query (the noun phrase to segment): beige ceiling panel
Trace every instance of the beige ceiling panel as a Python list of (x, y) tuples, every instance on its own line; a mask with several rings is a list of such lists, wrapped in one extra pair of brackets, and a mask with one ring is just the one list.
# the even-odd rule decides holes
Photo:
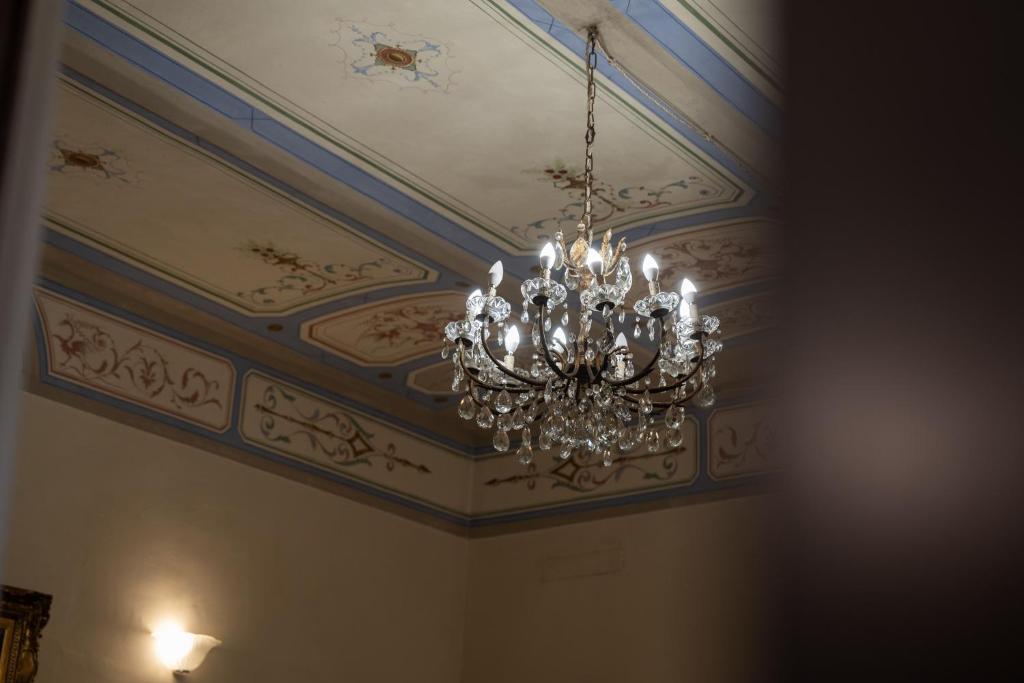
[(61, 80), (50, 163), (45, 218), (50, 227), (206, 297), (250, 315), (271, 315), (295, 311), (331, 299), (393, 286), (436, 280), (436, 273), (316, 211), (211, 154), (180, 139), (67, 80)]

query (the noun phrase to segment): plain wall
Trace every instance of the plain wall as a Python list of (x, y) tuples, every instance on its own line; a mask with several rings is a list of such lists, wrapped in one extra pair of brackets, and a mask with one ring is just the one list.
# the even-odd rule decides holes
[(766, 644), (775, 633), (766, 627), (775, 585), (769, 570), (771, 507), (764, 496), (729, 499), (471, 541), (464, 675), (464, 683), (532, 682), (616, 683), (745, 682), (765, 680)]
[(460, 678), (467, 540), (390, 514), (38, 396), (26, 394), (15, 477), (4, 583), (54, 595), (50, 622), (42, 635), (39, 683), (140, 683), (173, 680), (154, 658), (150, 631), (163, 619), (174, 618), (190, 630), (211, 634), (225, 641), (188, 680), (227, 683), (350, 681), (456, 681)]
[(43, 635), (39, 683), (100, 683), (172, 681), (154, 658), (150, 632), (165, 618), (225, 641), (189, 680), (228, 683), (348, 681), (434, 681), (476, 683), (758, 681), (766, 597), (771, 591), (766, 569), (768, 503), (764, 497), (740, 497), (468, 541), (394, 515), (36, 395), (26, 394), (4, 583), (53, 594), (52, 618)]

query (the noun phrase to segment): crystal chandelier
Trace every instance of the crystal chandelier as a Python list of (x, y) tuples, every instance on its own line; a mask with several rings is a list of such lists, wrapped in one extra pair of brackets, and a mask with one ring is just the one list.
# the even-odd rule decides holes
[[(541, 276), (523, 281), (521, 322), (531, 324), (532, 351), (528, 360), (515, 358), (521, 337), (515, 324), (507, 324), (512, 305), (496, 293), (504, 272), (500, 260), (490, 268), (488, 291), (476, 290), (466, 299), (466, 317), (446, 324), (442, 358), (453, 358), (453, 391), (466, 392), (458, 406), (459, 416), (493, 431), (493, 447), (500, 452), (509, 451), (513, 435), (520, 435), (519, 460), (525, 465), (533, 461), (533, 437), (541, 450), (557, 449), (557, 458), (586, 461), (596, 455), (609, 467), (618, 451), (626, 455), (642, 445), (651, 453), (681, 446), (685, 404), (690, 401), (704, 408), (713, 404), (714, 355), (721, 349), (718, 318), (698, 315), (693, 282), (683, 278), (679, 292), (661, 290), (658, 263), (646, 254), (641, 267), (648, 284), (648, 293), (634, 302), (634, 345), (642, 345), (641, 332), (646, 323), (648, 341), (656, 344), (652, 358), (640, 368), (623, 330), (627, 326), (625, 300), (633, 282), (623, 239), (612, 249), (610, 230), (605, 233), (598, 250), (593, 247), (592, 223), (596, 29), (589, 29), (586, 51), (587, 117), (583, 212), (574, 241), (568, 245), (560, 231), (540, 251)], [(562, 271), (561, 283), (552, 278), (553, 271)], [(553, 320), (561, 320), (552, 332)]]

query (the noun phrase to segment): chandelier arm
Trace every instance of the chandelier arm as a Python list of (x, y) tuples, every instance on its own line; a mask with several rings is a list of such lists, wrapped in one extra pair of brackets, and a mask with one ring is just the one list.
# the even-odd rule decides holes
[[(691, 399), (702, 389), (704, 385), (703, 381), (683, 398), (679, 400), (675, 400), (664, 403), (652, 402), (652, 415), (661, 411), (675, 404), (681, 404)], [(625, 401), (638, 406), (640, 401), (627, 395), (621, 396)]]
[[(495, 366), (505, 375), (519, 382), (533, 386), (544, 387), (545, 383), (526, 377), (521, 377), (507, 369), (504, 364), (498, 361), (492, 353), (485, 341), (481, 329), (480, 339), (480, 343), (486, 354)], [(529, 390), (521, 389), (520, 393)]]
[(459, 358), (460, 365), (463, 369), (464, 375), (468, 381), (475, 384), (480, 387), (493, 391), (497, 391), (506, 390), (515, 393), (524, 393), (530, 390), (518, 387), (502, 385), (503, 386), (491, 385), (482, 381), (476, 376), (466, 367), (462, 353)]
[(518, 394), (526, 393), (530, 391), (530, 389), (523, 388), (510, 385), (492, 385), (481, 381), (474, 377), (469, 380), (477, 386), (481, 388), (496, 392), (499, 392), (505, 390), (511, 393)]
[(653, 372), (661, 356), (661, 343), (663, 339), (665, 323), (663, 318), (659, 318), (659, 338), (656, 353), (648, 365), (641, 371), (632, 377), (620, 381), (608, 382), (609, 386), (616, 387), (627, 387), (626, 391), (633, 393), (643, 393), (643, 390), (638, 390), (628, 389), (628, 385), (640, 381)]
[(541, 345), (545, 359), (550, 368), (560, 377), (565, 380), (570, 381), (575, 378), (575, 372), (572, 376), (567, 374), (560, 368), (559, 368), (552, 358), (547, 342), (543, 324), (545, 319), (547, 305), (545, 301), (539, 308), (539, 314), (537, 324), (538, 326)]
[[(702, 353), (695, 367), (687, 374), (681, 377), (673, 384), (647, 390), (651, 393), (662, 393), (673, 390), (681, 386), (695, 375), (702, 367), (707, 358), (704, 356), (702, 347)], [(643, 393), (643, 391), (626, 388), (626, 391), (630, 393)], [(707, 337), (706, 333), (700, 333), (702, 338)]]

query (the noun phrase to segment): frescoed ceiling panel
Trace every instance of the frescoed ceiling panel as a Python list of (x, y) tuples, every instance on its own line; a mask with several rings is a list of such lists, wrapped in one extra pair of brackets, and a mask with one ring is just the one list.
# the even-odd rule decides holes
[(435, 354), (439, 348), (445, 325), (450, 321), (465, 317), (466, 292), (439, 292), (402, 297), (353, 308), (310, 321), (303, 325), (302, 338), (358, 364), (366, 366), (396, 366), (423, 356)]
[[(450, 3), (352, 0), (330, 2), (90, 0), (68, 5), (69, 38), (59, 89), (49, 177), (42, 297), (78, 305), (117, 332), (119, 349), (135, 331), (173, 364), (206, 351), (228, 363), (216, 378), (222, 412), (199, 420), (168, 391), (157, 403), (130, 389), (130, 376), (115, 388), (77, 378), (54, 362), (54, 316), (37, 322), (42, 383), (139, 414), (290, 467), (467, 526), (634, 500), (715, 489), (706, 467), (706, 411), (693, 413), (682, 449), (634, 453), (609, 471), (593, 462), (559, 462), (545, 452), (525, 471), (510, 453), (495, 457), (489, 434), (458, 418), (449, 360), (438, 362), (443, 325), (463, 315), (467, 291), (485, 285), (487, 263), (502, 257), (507, 275), (498, 292), (512, 303), (524, 360), (531, 352), (529, 326), (519, 321), (519, 280), (534, 275), (539, 240), (559, 229), (572, 232), (579, 214), (584, 93), (577, 32), (531, 0), (457, 0)], [(665, 112), (600, 62), (595, 232), (610, 228), (629, 243), (636, 297), (645, 289), (638, 265), (646, 251), (660, 259), (665, 289), (689, 276), (698, 285), (700, 311), (721, 317), (725, 343), (716, 384), (725, 407), (747, 401), (761, 383), (775, 312), (771, 291), (779, 263), (775, 199), (730, 157)], [(702, 107), (704, 117), (718, 111), (733, 124), (746, 115), (724, 96)], [(614, 15), (630, 3), (596, 3), (611, 21), (639, 21)], [(628, 343), (641, 361), (653, 354), (645, 335)], [(679, 71), (675, 52), (657, 56)], [(627, 58), (650, 46), (626, 46)]]
[(290, 312), (329, 299), (391, 286), (423, 283), (437, 278), (434, 272), (299, 203), (200, 148), (175, 137), (67, 79), (61, 79), (48, 178), (47, 225), (225, 305), (254, 315)]
[[(581, 70), (577, 59), (501, 0), (471, 0), (449, 4), (439, 13), (428, 4), (366, 0), (338, 3), (319, 0), (297, 4), (274, 0), (211, 3), (97, 0), (84, 4), (119, 23), (124, 29), (278, 117), (287, 126), (406, 193), (456, 224), (512, 253), (532, 252), (537, 240), (574, 224), (580, 200), (578, 156)], [(707, 211), (742, 206), (752, 199), (751, 189), (721, 165), (604, 80), (599, 95), (603, 158), (617, 160), (598, 171), (598, 209), (606, 227), (626, 227)]]

